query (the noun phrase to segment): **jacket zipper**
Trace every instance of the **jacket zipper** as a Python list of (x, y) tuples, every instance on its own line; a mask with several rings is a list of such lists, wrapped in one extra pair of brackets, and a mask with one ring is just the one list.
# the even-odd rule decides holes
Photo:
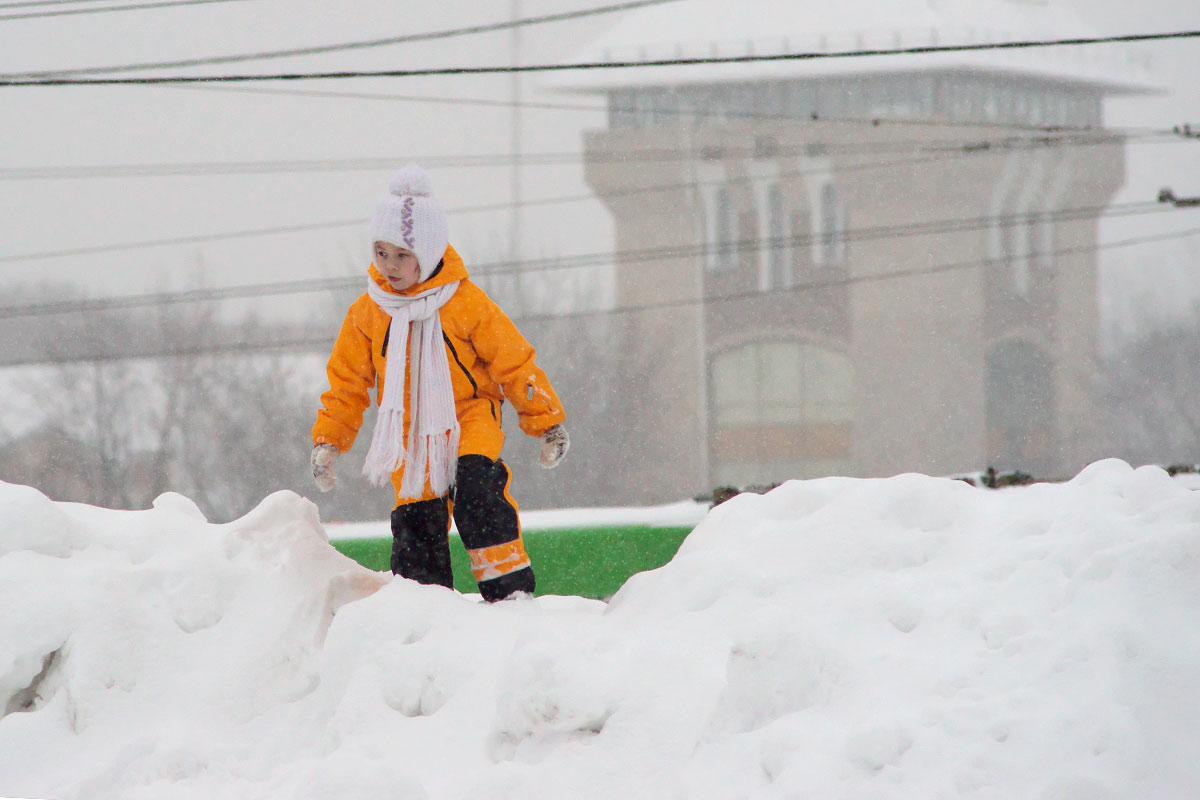
[[(474, 398), (479, 399), (478, 386), (476, 381), (460, 359), (455, 348), (447, 335), (443, 330), (443, 338), (455, 362), (465, 375), (472, 386)], [(494, 420), (498, 421), (494, 402), (489, 399), (489, 406)]]
[[(443, 339), (458, 366), (462, 371), (472, 386), (474, 399), (479, 399), (478, 386), (476, 381), (467, 369), (460, 359), (453, 345), (443, 330)], [(390, 320), (381, 348), (381, 357), (386, 358), (390, 339), (391, 323)], [(494, 420), (499, 421), (497, 415), (494, 401), (489, 399), (489, 407)]]

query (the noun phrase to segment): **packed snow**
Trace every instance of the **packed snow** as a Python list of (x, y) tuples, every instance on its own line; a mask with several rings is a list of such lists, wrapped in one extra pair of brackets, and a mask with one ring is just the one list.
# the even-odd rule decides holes
[(1037, 800), (1200, 797), (1200, 497), (1159, 469), (1103, 460), (1067, 483), (987, 491), (953, 480), (912, 475), (876, 480), (837, 478), (789, 482), (765, 495), (742, 495), (710, 511), (667, 566), (632, 578), (608, 603), (563, 597), (522, 598), (495, 604), (363, 569), (330, 548), (315, 505), (291, 493), (274, 494), (241, 521), (209, 525), (190, 500), (165, 494), (147, 511), (119, 512), (52, 502), (31, 488), (0, 483), (0, 795), (67, 800), (89, 798), (354, 798), (1027, 798)]

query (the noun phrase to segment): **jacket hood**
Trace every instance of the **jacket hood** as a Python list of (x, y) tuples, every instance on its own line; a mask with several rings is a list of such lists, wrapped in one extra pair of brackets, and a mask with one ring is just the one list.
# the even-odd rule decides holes
[(442, 267), (436, 270), (430, 278), (403, 291), (394, 290), (372, 262), (369, 268), (368, 273), (371, 280), (386, 291), (390, 293), (402, 296), (411, 296), (450, 283), (463, 280), (468, 277), (464, 262), (452, 246), (448, 244), (442, 259)]

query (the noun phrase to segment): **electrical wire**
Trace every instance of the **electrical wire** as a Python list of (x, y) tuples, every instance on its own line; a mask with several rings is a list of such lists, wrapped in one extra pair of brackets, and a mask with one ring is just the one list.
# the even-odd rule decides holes
[[(0, 256), (0, 263), (37, 260), (191, 244), (319, 230), (365, 224), (366, 218), (354, 218), (252, 229), (80, 247)], [(502, 211), (530, 207), (592, 201), (599, 199), (595, 194), (589, 193), (527, 200), (517, 203), (494, 203), (448, 209), (451, 213), (460, 214)], [(608, 198), (637, 196), (671, 191), (688, 190), (703, 186), (764, 180), (768, 177), (730, 176), (724, 179), (653, 185), (605, 192)], [(959, 157), (959, 153), (915, 159), (902, 159), (838, 165), (837, 170), (841, 174), (869, 170), (878, 170), (947, 161)], [(830, 171), (823, 167), (801, 170), (782, 170), (769, 177), (773, 179), (791, 178)], [(963, 155), (978, 155), (993, 148), (976, 146)], [(59, 171), (39, 177), (83, 177)], [(15, 178), (28, 177), (19, 173)], [(0, 178), (6, 177), (0, 170)], [(388, 165), (399, 162), (391, 160)]]
[[(782, 237), (755, 238), (716, 245), (700, 244), (639, 249), (606, 253), (499, 262), (479, 268), (481, 275), (523, 274), (574, 269), (618, 262), (624, 264), (643, 263), (683, 258), (701, 258), (712, 254), (725, 255), (809, 246), (827, 243), (856, 243), (919, 236), (975, 231), (993, 227), (1001, 228), (1038, 221), (1061, 222), (1088, 220), (1103, 217), (1137, 216), (1170, 212), (1173, 208), (1152, 201), (1109, 207), (1100, 206), (1063, 209), (1053, 212), (1012, 214), (966, 218), (952, 218), (925, 222), (875, 226), (830, 233), (800, 234)], [(353, 288), (357, 283), (347, 282), (347, 288)]]
[[(399, 156), (341, 159), (307, 159), (268, 161), (172, 162), (165, 163), (23, 167), (0, 168), (0, 181), (129, 178), (365, 171), (390, 169), (401, 163), (415, 161), (428, 168), (477, 168), (521, 166), (572, 166), (582, 163), (668, 162), (713, 157), (776, 158), (808, 154), (810, 143), (801, 145), (777, 146), (768, 152), (755, 147), (741, 148), (716, 145), (657, 149), (644, 147), (588, 153), (572, 151), (441, 156)], [(966, 156), (1003, 151), (1065, 147), (1109, 146), (1118, 144), (1175, 143), (1178, 138), (1168, 130), (1129, 137), (1098, 132), (1090, 136), (1067, 135), (963, 140), (894, 140), (887, 142), (819, 143), (824, 155), (902, 155), (910, 153), (951, 156)], [(903, 163), (897, 160), (873, 160), (864, 164), (839, 165), (839, 169), (877, 165), (885, 167)]]
[[(365, 224), (368, 218), (350, 219), (309, 223), (217, 233), (157, 239), (0, 256), (0, 263), (54, 258), (199, 243), (282, 234)], [(463, 214), (513, 210), (519, 208), (593, 201), (600, 199), (594, 193), (524, 200), (518, 203), (508, 202), (449, 208), (448, 213)], [(725, 179), (664, 184), (608, 191), (605, 195), (610, 198), (631, 197), (670, 191), (684, 191), (705, 186), (756, 182), (759, 178), (731, 176)], [(842, 173), (887, 167), (916, 165), (948, 160), (945, 156), (922, 159), (840, 166), (838, 171)], [(780, 171), (770, 178), (792, 178), (826, 171), (816, 169)]]
[[(1000, 259), (975, 259), (872, 275), (840, 277), (808, 282), (767, 292), (751, 291), (700, 298), (684, 298), (606, 309), (587, 310), (554, 314), (550, 313), (515, 316), (520, 323), (618, 316), (641, 312), (724, 303), (770, 295), (797, 294), (868, 283), (937, 274), (1005, 264)], [(334, 335), (323, 335), (262, 342), (241, 341), (187, 348), (153, 349), (138, 353), (96, 354), (85, 356), (20, 357), (7, 360), (0, 356), (0, 368), (73, 363), (100, 363), (134, 359), (220, 355), (252, 354), (267, 351), (328, 349), (334, 341)], [(1132, 238), (1095, 245), (1080, 246), (1030, 253), (1027, 257), (1039, 259), (1122, 248), (1157, 242), (1176, 240), (1200, 235), (1200, 227), (1166, 233)]]
[[(37, 260), (220, 241), (309, 231), (366, 224), (366, 217), (340, 220), (307, 223), (216, 233), (118, 243), (0, 256), (0, 263)], [(686, 191), (701, 187), (728, 184), (753, 183), (763, 180), (795, 178), (829, 171), (823, 168), (811, 168), (802, 170), (782, 170), (768, 177), (732, 176), (716, 180), (680, 182), (614, 190), (605, 193), (608, 198), (634, 197), (672, 191)], [(501, 211), (532, 207), (594, 201), (601, 199), (596, 194), (587, 193), (526, 200), (516, 203), (506, 202), (452, 208), (447, 211), (455, 215)], [(840, 174), (893, 167), (907, 167), (950, 160), (947, 156), (840, 165), (837, 170)], [(967, 155), (974, 155), (983, 151), (972, 151)], [(1121, 207), (1107, 206), (1110, 211)]]
[(99, 8), (106, 7), (101, 4), (107, 2), (111, 2), (111, 0), (18, 0), (15, 2), (0, 2), (0, 10), (9, 8), (24, 7), (36, 7), (70, 5), (92, 4)]
[(116, 252), (204, 243), (310, 231), (366, 224), (369, 220), (365, 218), (301, 224), (254, 229), (149, 240), (135, 241), (48, 251), (0, 256), (0, 263), (41, 260)]
[[(824, 115), (814, 112), (795, 114), (724, 110), (708, 108), (655, 108), (655, 115), (700, 120), (711, 118), (775, 122), (802, 122), (816, 124), (856, 124), (873, 127), (904, 125), (922, 127), (974, 128), (1047, 134), (1098, 133), (1132, 136), (1151, 134), (1157, 136), (1182, 136), (1181, 131), (1125, 126), (1098, 129), (1094, 127), (1049, 124), (1041, 125), (999, 121), (911, 118), (879, 116), (855, 117)], [(271, 96), (406, 102), (555, 111), (634, 113), (640, 109), (629, 106), (571, 103), (526, 101), (364, 92), (268, 88), (262, 87), (191, 84), (161, 87), (172, 90), (237, 93)]]
[[(1172, 206), (1148, 201), (1109, 207), (1083, 207), (1050, 212), (949, 219), (853, 229), (832, 234), (807, 234), (732, 242), (721, 245), (700, 244), (584, 254), (476, 265), (471, 269), (480, 277), (569, 270), (620, 263), (627, 264), (699, 257), (808, 246), (831, 241), (850, 243), (979, 230), (994, 226), (1002, 227), (1035, 221), (1060, 222), (1086, 220), (1101, 217), (1155, 214), (1177, 210)], [(181, 303), (328, 291), (345, 291), (360, 287), (364, 280), (362, 274), (349, 277), (312, 279), (98, 299), (0, 306), (0, 320), (21, 317), (104, 311)]]
[(627, 2), (578, 10), (462, 27), (446, 30), (402, 35), (395, 37), (282, 50), (166, 61), (60, 70), (6, 74), (0, 75), (0, 79), (49, 79), (70, 75), (80, 75), (203, 66), (340, 52), (400, 44), (441, 40), (471, 35), (507, 30), (540, 24), (579, 19), (679, 1), (675, 0), (632, 0)]
[(83, 3), (97, 3), (101, 0), (21, 0), (18, 2), (0, 2), (0, 9), (23, 7), (55, 6), (62, 5), (77, 5)]
[(133, 5), (96, 7), (92, 8), (31, 12), (25, 13), (0, 15), (0, 21), (20, 20), (125, 11), (155, 9), (170, 7), (197, 5), (213, 3), (242, 2), (244, 0), (163, 0), (156, 2)]
[[(669, 300), (610, 309), (524, 316), (518, 318), (523, 322), (605, 315), (616, 315), (669, 308), (722, 303), (773, 294), (790, 294), (952, 272), (980, 267), (1002, 265), (1006, 263), (1004, 259), (985, 258), (953, 262), (871, 275), (849, 276), (814, 281), (768, 291), (755, 290), (696, 298)], [(1134, 237), (1117, 241), (1026, 253), (1025, 257), (1034, 260), (1101, 251), (1188, 238), (1200, 235), (1200, 226), (1166, 233)], [(333, 337), (326, 337), (324, 341), (331, 344)]]
[[(934, 45), (899, 48), (876, 48), (839, 51), (683, 58), (579, 62), (548, 64), (440, 67), (392, 70), (362, 70), (186, 76), (155, 76), (135, 78), (110, 78), (36, 77), (39, 73), (0, 75), (0, 87), (29, 86), (143, 85), (223, 82), (228, 83), (268, 81), (335, 80), (365, 78), (451, 76), (494, 74), (511, 74), (725, 64), (741, 64), (859, 58), (902, 55), (927, 55), (941, 53), (966, 52), (1160, 41), (1200, 38), (1200, 30), (1146, 34), (1031, 40), (953, 45)], [(96, 68), (91, 71), (110, 72), (116, 68)], [(131, 65), (123, 69), (142, 69), (143, 65)], [(54, 74), (82, 74), (88, 70)], [(647, 2), (668, 2), (676, 0), (647, 0)]]

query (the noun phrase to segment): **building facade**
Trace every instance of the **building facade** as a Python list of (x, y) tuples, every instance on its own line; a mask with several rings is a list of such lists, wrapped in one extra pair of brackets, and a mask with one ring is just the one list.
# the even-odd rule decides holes
[[(622, 471), (639, 489), (625, 500), (651, 502), (720, 485), (745, 485), (827, 475), (879, 476), (906, 471), (946, 474), (993, 466), (1048, 477), (1067, 476), (1098, 455), (1093, 402), (1097, 372), (1097, 218), (1124, 181), (1123, 140), (1103, 128), (1103, 97), (1137, 89), (1127, 83), (1037, 63), (1005, 67), (988, 59), (920, 62), (908, 57), (898, 66), (808, 69), (802, 64), (749, 76), (732, 67), (700, 74), (681, 70), (596, 79), (574, 89), (604, 94), (609, 104), (608, 126), (585, 135), (586, 177), (615, 218), (617, 308), (622, 309), (620, 393), (636, 400), (636, 411), (623, 427)], [(786, 28), (787, 19), (759, 19), (748, 9), (746, 25)], [(932, 42), (952, 37), (950, 23), (924, 32)], [(646, 14), (685, 13), (693, 3), (648, 9)], [(618, 38), (643, 29), (632, 22), (613, 34)], [(761, 40), (745, 34), (751, 53)], [(729, 52), (711, 41), (708, 52)]]

